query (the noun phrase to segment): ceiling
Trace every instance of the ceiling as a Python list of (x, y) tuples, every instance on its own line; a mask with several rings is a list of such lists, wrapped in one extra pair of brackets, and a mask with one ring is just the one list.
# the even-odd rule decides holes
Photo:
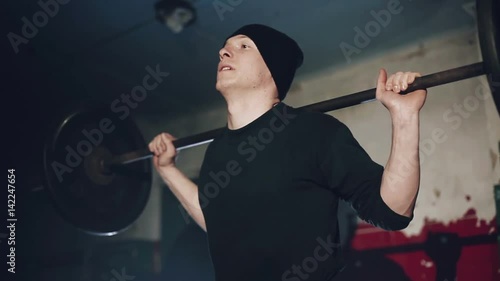
[[(453, 30), (474, 27), (474, 19), (470, 13), (474, 0), (371, 0), (359, 1), (337, 0), (280, 1), (260, 0), (198, 0), (192, 2), (197, 12), (197, 21), (179, 34), (174, 34), (165, 26), (154, 20), (154, 0), (128, 1), (109, 0), (105, 1), (91, 0), (81, 1), (67, 0), (68, 4), (60, 5), (59, 9), (27, 44), (20, 44), (17, 57), (10, 48), (14, 62), (27, 54), (38, 61), (44, 70), (51, 88), (57, 89), (57, 97), (63, 100), (84, 100), (88, 99), (111, 102), (141, 84), (148, 65), (170, 74), (155, 89), (147, 93), (147, 97), (137, 108), (136, 113), (146, 118), (162, 119), (181, 115), (210, 106), (224, 106), (224, 101), (214, 89), (219, 48), (226, 36), (243, 24), (254, 23), (263, 23), (281, 30), (295, 38), (304, 51), (305, 61), (297, 76), (302, 77), (327, 68), (344, 66), (348, 64), (339, 46), (343, 41), (354, 46), (355, 27), (363, 28), (374, 18), (370, 11), (387, 10), (387, 4), (399, 2), (401, 13), (392, 15), (390, 20), (360, 53), (352, 56), (353, 62), (408, 44), (415, 44), (420, 40)], [(41, 10), (38, 1), (16, 0), (3, 3), (7, 12), (11, 32), (21, 35), (23, 25), (22, 16), (32, 20), (34, 14)], [(235, 4), (233, 10), (218, 14), (213, 4)]]

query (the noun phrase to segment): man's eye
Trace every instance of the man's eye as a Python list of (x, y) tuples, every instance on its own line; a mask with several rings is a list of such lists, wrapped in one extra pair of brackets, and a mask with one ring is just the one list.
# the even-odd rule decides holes
[(250, 45), (242, 44), (243, 49), (244, 48), (248, 48), (249, 46)]

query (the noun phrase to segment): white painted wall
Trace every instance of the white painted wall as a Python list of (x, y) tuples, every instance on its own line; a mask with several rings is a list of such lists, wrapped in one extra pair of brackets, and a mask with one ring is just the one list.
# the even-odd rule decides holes
[[(429, 89), (426, 103), (421, 112), (421, 159), (422, 163), (421, 188), (413, 221), (404, 232), (408, 235), (419, 234), (426, 218), (445, 223), (449, 223), (462, 217), (468, 209), (475, 209), (479, 218), (490, 222), (495, 216), (495, 208), (493, 194), (493, 185), (500, 182), (500, 169), (498, 145), (500, 138), (500, 120), (490, 93), (485, 89), (486, 81), (485, 76)], [(404, 48), (393, 50), (362, 62), (341, 68), (322, 71), (309, 76), (298, 76), (285, 102), (296, 107), (374, 87), (380, 67), (386, 68), (390, 74), (399, 71), (418, 71), (424, 75), (476, 62), (482, 60), (475, 30), (464, 30), (429, 40), (413, 43)], [(378, 101), (328, 113), (346, 123), (361, 144), (377, 163), (385, 165), (389, 155), (391, 136), (391, 124), (388, 112)], [(212, 108), (214, 109), (174, 120), (165, 120), (165, 124), (152, 124), (145, 120), (138, 120), (141, 128), (157, 128), (143, 130), (147, 141), (161, 131), (169, 131), (179, 138), (223, 126), (226, 121), (226, 108)], [(157, 191), (164, 187), (155, 175), (155, 184), (148, 208), (132, 230), (126, 235), (158, 239), (159, 224), (167, 218), (176, 217), (181, 214), (161, 214), (161, 203)], [(190, 177), (197, 177), (206, 147), (200, 147), (182, 151), (178, 159), (178, 166)], [(460, 116), (453, 108), (458, 105), (465, 106), (466, 115)], [(179, 233), (181, 229), (172, 229), (172, 233)], [(433, 135), (440, 132), (441, 136), (433, 139)], [(471, 201), (465, 200), (468, 194)], [(172, 212), (177, 212), (173, 206)]]

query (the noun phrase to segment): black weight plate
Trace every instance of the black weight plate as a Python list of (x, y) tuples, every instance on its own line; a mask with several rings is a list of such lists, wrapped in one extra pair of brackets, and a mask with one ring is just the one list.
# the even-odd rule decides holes
[(107, 157), (145, 148), (146, 144), (139, 130), (130, 116), (121, 120), (119, 115), (113, 112), (108, 108), (103, 107), (91, 109), (80, 109), (70, 114), (55, 127), (53, 132), (49, 132), (44, 151), (44, 165), (47, 188), (57, 210), (64, 219), (76, 227), (90, 234), (109, 236), (116, 234), (128, 228), (140, 215), (144, 209), (150, 194), (152, 173), (150, 161), (140, 161), (121, 167), (120, 171), (106, 172), (100, 167), (101, 160)]

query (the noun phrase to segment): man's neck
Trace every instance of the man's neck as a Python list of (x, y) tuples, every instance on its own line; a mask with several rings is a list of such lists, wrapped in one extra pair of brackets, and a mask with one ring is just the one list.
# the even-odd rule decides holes
[(261, 116), (268, 111), (274, 106), (279, 103), (279, 100), (240, 100), (234, 101), (227, 101), (228, 109), (228, 129), (235, 130), (241, 128), (247, 125)]

